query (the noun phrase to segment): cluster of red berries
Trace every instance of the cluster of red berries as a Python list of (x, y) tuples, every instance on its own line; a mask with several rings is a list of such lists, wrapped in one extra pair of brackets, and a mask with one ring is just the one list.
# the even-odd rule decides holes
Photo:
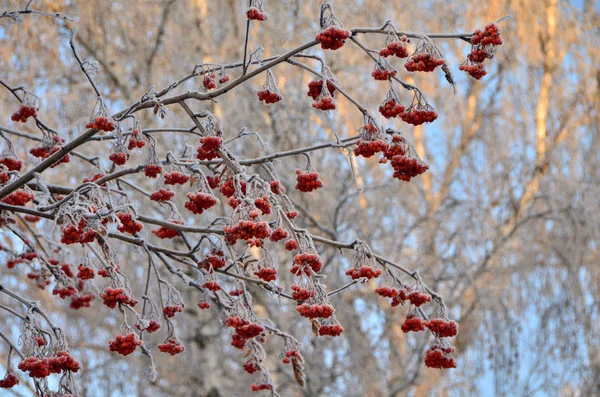
[(220, 250), (213, 249), (210, 254), (207, 255), (198, 265), (202, 268), (209, 270), (210, 268), (215, 269), (219, 269), (226, 266), (226, 262), (224, 256), (224, 252)]
[(481, 63), (470, 64), (464, 64), (459, 66), (459, 70), (463, 71), (467, 73), (473, 78), (477, 80), (479, 80), (487, 74), (487, 73), (483, 64)]
[(187, 196), (189, 200), (185, 202), (185, 208), (186, 208), (193, 213), (198, 215), (203, 213), (206, 210), (217, 204), (217, 199), (213, 196), (206, 193), (199, 192), (195, 194), (189, 192)]
[(408, 294), (406, 299), (410, 301), (411, 303), (417, 307), (418, 307), (426, 303), (431, 302), (432, 298), (429, 294), (417, 291), (413, 291)]
[(119, 232), (126, 233), (135, 234), (142, 230), (143, 226), (142, 223), (136, 221), (130, 213), (118, 213), (116, 214), (119, 219), (121, 223), (117, 228)]
[(286, 212), (286, 216), (291, 220), (295, 219), (298, 215), (298, 212), (296, 211), (288, 211), (290, 212)]
[(27, 261), (30, 261), (34, 259), (38, 258), (38, 254), (36, 252), (32, 251), (30, 252), (25, 252), (20, 255), (20, 258)]
[(2, 199), (2, 203), (17, 206), (22, 206), (34, 200), (34, 195), (22, 189), (18, 189), (8, 195)]
[(391, 160), (391, 165), (395, 172), (394, 171), (393, 177), (400, 180), (408, 182), (413, 178), (423, 173), (428, 170), (429, 166), (416, 158), (410, 158), (406, 156), (394, 156)]
[(386, 298), (392, 298), (396, 297), (399, 293), (398, 289), (386, 286), (382, 286), (384, 287), (379, 287), (374, 291), (379, 295)]
[(273, 268), (262, 268), (254, 274), (259, 278), (267, 282), (273, 281), (277, 279), (277, 270)]
[(26, 358), (21, 361), (18, 366), (19, 369), (24, 372), (29, 372), (29, 376), (35, 378), (44, 378), (52, 374), (58, 374), (64, 371), (78, 372), (80, 368), (80, 364), (66, 351), (58, 351), (55, 356), (40, 358), (32, 356)]
[(50, 259), (47, 261), (51, 264), (49, 265), (60, 267), (63, 272), (66, 276), (70, 278), (74, 278), (74, 275), (68, 263), (60, 263), (58, 260), (54, 259)]
[(284, 364), (286, 364), (290, 363), (290, 359), (293, 358), (295, 358), (301, 361), (302, 361), (302, 358), (300, 353), (299, 350), (295, 349), (294, 350), (290, 350), (286, 351), (285, 356), (282, 361), (283, 361)]
[(232, 346), (242, 350), (246, 344), (247, 340), (258, 336), (264, 332), (264, 327), (257, 323), (251, 323), (247, 320), (245, 320), (238, 316), (231, 316), (226, 319), (225, 323), (227, 327), (235, 328), (235, 333), (232, 337)]
[(428, 122), (432, 122), (437, 119), (437, 115), (435, 111), (427, 106), (421, 108), (417, 107), (409, 108), (409, 110), (400, 114), (400, 118), (405, 122), (412, 125), (417, 126)]
[(221, 84), (224, 84), (228, 82), (230, 80), (230, 76), (226, 74), (222, 74), (219, 80), (220, 85)]
[(354, 154), (357, 156), (362, 156), (366, 158), (369, 158), (379, 152), (384, 152), (388, 149), (389, 145), (382, 140), (378, 139), (373, 141), (365, 140), (359, 140), (356, 147), (354, 149)]
[(336, 50), (342, 47), (347, 39), (351, 36), (351, 32), (349, 31), (334, 25), (333, 25), (322, 31), (317, 34), (316, 39), (321, 45), (321, 48), (324, 49)]
[(263, 101), (267, 104), (273, 104), (278, 102), (282, 100), (282, 96), (277, 92), (273, 92), (268, 89), (264, 89), (257, 92), (257, 94), (259, 101)]
[(426, 321), (414, 315), (409, 314), (401, 326), (401, 328), (404, 333), (413, 332), (417, 332), (425, 330), (427, 325)]
[(251, 360), (249, 361), (248, 361), (243, 365), (243, 369), (249, 374), (253, 374), (259, 370), (258, 366)]
[(401, 41), (397, 41), (391, 42), (385, 47), (379, 51), (379, 55), (385, 58), (391, 56), (395, 56), (399, 58), (404, 58), (408, 57), (408, 53), (406, 45), (409, 39), (405, 36), (401, 36)]
[(157, 175), (160, 175), (162, 171), (162, 167), (160, 165), (156, 164), (147, 164), (145, 168), (145, 176), (151, 178), (155, 178), (159, 176)]
[(273, 386), (274, 385), (265, 383), (259, 384), (254, 384), (254, 382), (251, 386), (251, 390), (254, 392), (260, 391), (263, 390), (273, 390)]
[(433, 345), (427, 350), (426, 355), (424, 360), (426, 367), (440, 369), (444, 368), (445, 369), (456, 368), (456, 363), (454, 359), (448, 355), (455, 350), (451, 347), (445, 348), (435, 345)]
[(172, 171), (174, 172), (168, 172), (163, 175), (165, 185), (175, 185), (177, 184), (182, 185), (186, 183), (190, 180), (190, 176), (177, 171)]
[(431, 72), (435, 70), (438, 66), (443, 66), (445, 63), (445, 61), (427, 53), (419, 53), (413, 55), (404, 65), (407, 71), (412, 72), (418, 71), (427, 72)]
[(55, 287), (52, 292), (52, 295), (59, 295), (61, 299), (65, 299), (75, 294), (76, 294), (77, 290), (73, 286), (69, 286), (67, 287)]
[(0, 381), (0, 388), (11, 388), (18, 384), (20, 382), (19, 381), (12, 371), (8, 369), (8, 371), (5, 375), (5, 377), (1, 380)]
[(70, 308), (77, 310), (83, 307), (89, 307), (91, 306), (91, 302), (95, 299), (95, 295), (90, 293), (79, 295), (72, 297), (70, 305)]
[(109, 340), (109, 350), (112, 352), (116, 352), (124, 356), (126, 356), (134, 352), (138, 346), (142, 346), (142, 341), (133, 332), (126, 335), (118, 334), (114, 340)]
[(142, 149), (145, 145), (145, 143), (141, 137), (139, 130), (135, 129), (134, 129), (128, 143), (128, 150), (132, 150), (137, 148)]
[[(57, 145), (50, 147), (45, 146), (41, 146), (33, 148), (29, 151), (34, 157), (39, 158), (45, 159), (49, 157), (55, 153), (60, 150), (61, 147)], [(70, 163), (70, 156), (67, 154), (60, 159), (51, 166), (51, 168), (54, 168), (60, 164), (65, 163)]]
[(280, 181), (276, 180), (274, 180), (270, 182), (270, 189), (273, 194), (281, 194), (285, 192), (285, 188), (281, 185)]
[(385, 81), (390, 79), (396, 75), (398, 73), (394, 70), (389, 70), (378, 65), (374, 71), (372, 73), (372, 77), (376, 80), (381, 81)]
[(330, 110), (334, 110), (336, 107), (335, 103), (333, 102), (333, 98), (329, 96), (324, 96), (319, 99), (319, 100), (314, 102), (312, 105), (313, 108), (320, 110), (326, 111)]
[(62, 236), (61, 237), (61, 243), (66, 244), (66, 245), (79, 243), (84, 244), (93, 242), (97, 235), (95, 231), (87, 228), (87, 222), (85, 219), (81, 219), (76, 227), (75, 225), (70, 225), (66, 227), (61, 227)]
[(28, 215), (24, 215), (25, 222), (26, 221), (30, 223), (36, 223), (42, 219), (38, 216), (32, 215), (26, 214)]
[(169, 305), (164, 307), (163, 310), (163, 315), (168, 318), (172, 318), (177, 314), (175, 313), (179, 313), (183, 312), (184, 307), (183, 303), (178, 305)]
[(19, 160), (14, 157), (4, 157), (0, 159), (0, 164), (1, 164), (7, 167), (8, 171), (20, 171), (22, 167), (23, 161)]
[(243, 221), (243, 220), (231, 226), (224, 226), (225, 238), (229, 244), (233, 245), (238, 240), (245, 240), (249, 242), (254, 239), (262, 240), (270, 236), (271, 232), (267, 222)]
[(322, 267), (322, 262), (321, 257), (317, 254), (301, 253), (294, 256), (294, 264), (290, 270), (291, 273), (298, 276), (301, 275), (301, 272), (303, 269), (305, 274), (310, 275), (309, 267), (314, 273), (318, 273)]
[(202, 288), (204, 288), (210, 291), (215, 292), (221, 290), (221, 287), (217, 281), (208, 281), (202, 284)]
[(288, 232), (284, 229), (282, 227), (278, 227), (275, 231), (272, 232), (269, 238), (271, 241), (276, 242), (287, 238), (288, 236)]
[(389, 98), (382, 103), (379, 108), (379, 112), (387, 119), (391, 118), (396, 117), (403, 113), (406, 108), (398, 102), (393, 98)]
[(148, 325), (145, 329), (148, 333), (153, 333), (157, 331), (157, 330), (161, 328), (161, 326), (159, 322), (154, 320), (151, 320)]
[(158, 348), (160, 352), (167, 353), (171, 354), (173, 356), (182, 353), (185, 349), (183, 345), (176, 339), (174, 338), (170, 338), (165, 342), (158, 345)]
[(200, 160), (211, 160), (219, 156), (217, 150), (221, 147), (222, 143), (222, 139), (218, 137), (214, 136), (205, 136), (200, 139), (201, 145), (197, 150), (197, 154), (196, 158)]
[(121, 166), (127, 163), (128, 157), (129, 157), (127, 153), (120, 151), (122, 152), (115, 152), (110, 154), (109, 159), (111, 161), (116, 165)]
[[(321, 95), (323, 88), (323, 80), (319, 79), (313, 80), (307, 85), (309, 90), (307, 94), (310, 98), (311, 96), (314, 101)], [(335, 86), (327, 79), (327, 88), (332, 97), (336, 90)]]
[(216, 88), (216, 77), (214, 73), (205, 73), (204, 75), (203, 82), (203, 86), (206, 90), (210, 90)]
[[(235, 186), (234, 181), (233, 179), (229, 179), (224, 183), (220, 186), (220, 191), (224, 196), (228, 198), (232, 197), (235, 193)], [(246, 194), (247, 185), (245, 181), (240, 181), (240, 187), (243, 194)]]
[(316, 172), (303, 171), (297, 168), (296, 172), (297, 176), (297, 180), (296, 189), (301, 192), (310, 192), (318, 189), (322, 187), (323, 185), (322, 181), (319, 180), (319, 174)]
[(150, 196), (150, 200), (153, 201), (168, 201), (176, 194), (172, 191), (167, 189), (160, 189), (157, 191), (153, 192)]
[(198, 304), (198, 307), (202, 310), (209, 309), (211, 306), (209, 302), (204, 301), (200, 301)]
[[(160, 227), (160, 228), (152, 230), (152, 233), (161, 239), (171, 239), (176, 237), (180, 235), (179, 231), (175, 229), (163, 226)], [(183, 222), (182, 221), (172, 220), (171, 223), (178, 224), (183, 224)]]
[(8, 269), (11, 269), (15, 267), (16, 265), (24, 262), (24, 260), (20, 258), (15, 259), (9, 260), (8, 260), (6, 264)]
[(314, 296), (314, 292), (304, 287), (294, 284), (291, 285), (292, 293), (292, 298), (297, 301), (304, 301), (309, 299)]
[(436, 333), (440, 337), (455, 337), (458, 333), (458, 324), (454, 321), (446, 320), (438, 318), (431, 318), (427, 324), (427, 326), (431, 332)]
[(368, 280), (379, 277), (382, 273), (382, 269), (375, 268), (370, 266), (362, 265), (358, 270), (354, 268), (350, 269), (345, 273), (348, 275), (354, 280), (365, 278)]
[(104, 305), (110, 308), (115, 308), (117, 304), (127, 305), (133, 308), (138, 302), (132, 297), (128, 295), (123, 288), (112, 288), (108, 287), (100, 296), (103, 300)]
[(298, 311), (301, 316), (311, 319), (320, 318), (328, 318), (332, 316), (334, 312), (334, 308), (328, 304), (316, 305), (311, 305), (304, 303), (297, 306), (296, 310)]
[(33, 117), (33, 118), (37, 117), (37, 112), (35, 107), (31, 106), (22, 105), (20, 109), (16, 112), (12, 114), (11, 119), (12, 121), (19, 122), (19, 121), (25, 123), (29, 117)]
[(329, 336), (336, 337), (340, 335), (344, 330), (344, 328), (339, 324), (335, 324), (331, 325), (322, 325), (319, 329), (319, 336)]
[(86, 124), (86, 128), (91, 129), (95, 129), (107, 132), (110, 132), (114, 130), (115, 126), (114, 122), (110, 119), (105, 117), (97, 117), (92, 121), (91, 121)]
[(5, 171), (4, 172), (0, 172), (0, 184), (5, 184), (9, 181), (11, 177), (9, 173)]
[(102, 178), (106, 175), (102, 173), (97, 173), (99, 174), (95, 174), (91, 177), (83, 179), (83, 183), (93, 183)]
[(471, 40), (473, 45), (487, 46), (489, 45), (494, 46), (498, 46), (502, 45), (502, 41), (498, 27), (494, 24), (490, 24), (485, 27), (484, 31), (476, 30)]
[(298, 245), (297, 241), (293, 239), (290, 239), (286, 241), (284, 245), (285, 249), (289, 251), (293, 251), (298, 249)]
[(268, 18), (267, 14), (263, 12), (259, 9), (256, 7), (252, 7), (248, 9), (246, 13), (248, 20), (263, 21), (264, 21)]
[(256, 199), (255, 199), (254, 203), (256, 207), (260, 210), (263, 215), (267, 215), (271, 213), (271, 206), (269, 200), (267, 196), (263, 196)]

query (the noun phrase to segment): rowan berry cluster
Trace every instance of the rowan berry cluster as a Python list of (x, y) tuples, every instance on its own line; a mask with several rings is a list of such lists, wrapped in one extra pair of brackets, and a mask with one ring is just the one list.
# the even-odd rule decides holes
[(436, 345), (432, 345), (427, 351), (424, 361), (426, 366), (430, 368), (445, 369), (456, 368), (456, 363), (454, 359), (449, 354), (453, 352), (454, 348), (450, 347), (444, 348)]
[(93, 269), (82, 264), (78, 267), (77, 279), (78, 278), (81, 280), (85, 280), (92, 279), (96, 276)]
[(217, 281), (208, 281), (202, 284), (202, 288), (204, 288), (210, 291), (215, 292), (221, 290), (221, 287)]
[(164, 179), (164, 184), (167, 185), (182, 185), (186, 183), (190, 180), (190, 176), (177, 171), (172, 171), (174, 172), (168, 172), (163, 175)]
[(255, 273), (256, 276), (261, 279), (267, 282), (273, 281), (277, 279), (277, 270), (273, 268), (262, 268), (256, 272)]
[(0, 172), (0, 184), (2, 185), (7, 183), (11, 178), (10, 174), (8, 172), (4, 171), (5, 172)]
[(231, 316), (226, 319), (225, 324), (228, 327), (234, 328), (235, 332), (232, 336), (232, 346), (242, 350), (245, 347), (247, 340), (256, 337), (260, 335), (264, 332), (264, 327), (257, 323), (253, 323), (238, 316)]
[(277, 229), (272, 232), (269, 238), (271, 241), (276, 242), (287, 238), (288, 236), (288, 232), (284, 229), (282, 227), (278, 227)]
[(205, 301), (201, 301), (198, 303), (198, 307), (202, 310), (209, 309), (211, 306), (209, 302)]
[(413, 314), (409, 314), (401, 326), (401, 330), (405, 333), (411, 332), (417, 332), (425, 330), (427, 325), (427, 322)]
[(5, 388), (5, 389), (14, 387), (15, 385), (19, 384), (19, 381), (12, 371), (13, 370), (8, 370), (5, 376), (1, 381), (0, 379), (0, 388)]
[(159, 344), (158, 347), (159, 351), (164, 353), (168, 353), (172, 355), (173, 356), (182, 353), (185, 349), (183, 345), (175, 338), (172, 337), (163, 343)]
[(160, 189), (157, 191), (153, 192), (150, 196), (150, 200), (153, 201), (160, 201), (165, 202), (163, 201), (168, 201), (176, 194), (172, 191), (167, 189)]
[(291, 273), (297, 276), (301, 275), (302, 270), (305, 274), (310, 275), (312, 270), (314, 273), (318, 273), (322, 267), (322, 262), (321, 258), (318, 254), (304, 253), (300, 253), (294, 256), (294, 264), (290, 270)]
[(289, 251), (293, 251), (298, 249), (298, 245), (297, 241), (293, 239), (290, 239), (286, 241), (284, 245), (285, 249)]
[(102, 178), (106, 175), (102, 173), (97, 173), (99, 174), (94, 174), (93, 176), (89, 178), (85, 178), (83, 181), (83, 183), (93, 183)]
[(12, 114), (11, 119), (12, 121), (25, 123), (29, 117), (37, 118), (37, 113), (36, 108), (32, 106), (22, 105), (20, 109), (16, 112)]
[(128, 142), (128, 150), (133, 150), (137, 148), (140, 149), (144, 147), (145, 143), (141, 137), (139, 130), (135, 129), (132, 131), (132, 135)]
[(148, 325), (145, 329), (148, 333), (153, 333), (160, 329), (161, 327), (160, 323), (159, 322), (155, 320), (151, 320)]
[(110, 154), (109, 159), (111, 161), (116, 165), (121, 166), (127, 163), (128, 157), (129, 157), (127, 153), (121, 151), (119, 152), (115, 152)]
[(168, 318), (172, 318), (178, 313), (179, 313), (183, 312), (184, 306), (183, 304), (180, 304), (176, 305), (169, 305), (164, 307), (163, 310), (163, 315)]
[(277, 195), (281, 194), (285, 192), (285, 188), (281, 185), (280, 181), (276, 180), (274, 180), (270, 182), (270, 189), (273, 194), (277, 194)]
[(28, 192), (23, 189), (18, 189), (8, 195), (2, 199), (2, 203), (17, 206), (22, 206), (34, 200), (34, 195)]
[(415, 106), (411, 106), (408, 110), (400, 114), (400, 118), (405, 122), (412, 125), (417, 126), (428, 122), (432, 122), (437, 119), (437, 115), (435, 111), (428, 105), (420, 105)]
[(95, 129), (107, 132), (112, 132), (115, 128), (115, 123), (110, 119), (106, 117), (97, 117), (92, 121), (91, 121), (86, 124), (86, 128), (91, 129)]
[(271, 207), (268, 196), (265, 196), (257, 198), (254, 201), (255, 206), (260, 210), (263, 215), (267, 215), (271, 213)]
[(157, 175), (160, 175), (162, 171), (162, 167), (160, 165), (156, 164), (147, 164), (145, 167), (145, 176), (151, 178), (155, 178), (159, 176)]
[(95, 299), (95, 295), (90, 293), (86, 293), (86, 294), (77, 295), (71, 298), (70, 308), (77, 310), (83, 307), (89, 307), (91, 306), (91, 302)]
[(413, 291), (408, 294), (406, 299), (410, 301), (411, 303), (417, 307), (418, 307), (426, 303), (431, 302), (432, 298), (429, 294), (418, 291)]
[(397, 72), (394, 70), (390, 68), (384, 67), (378, 63), (377, 64), (375, 68), (376, 69), (372, 72), (372, 76), (375, 80), (382, 81), (386, 81), (396, 76)]
[(402, 104), (400, 104), (397, 100), (393, 98), (389, 98), (382, 103), (379, 108), (379, 112), (387, 119), (396, 117), (400, 115), (404, 112), (405, 108)]
[[(152, 230), (152, 233), (161, 239), (171, 239), (176, 237), (180, 235), (179, 231), (175, 229), (163, 226), (160, 227), (160, 228)], [(174, 224), (183, 224), (183, 222), (178, 220), (171, 220), (170, 222)]]
[(214, 136), (205, 136), (200, 139), (201, 145), (197, 150), (197, 154), (196, 158), (200, 160), (211, 160), (220, 156), (217, 151), (221, 146), (222, 144), (222, 139), (218, 137)]
[(206, 90), (210, 90), (216, 88), (216, 77), (214, 73), (213, 73), (208, 72), (204, 74), (203, 82), (203, 86)]
[(330, 110), (334, 110), (336, 107), (335, 103), (333, 102), (333, 98), (330, 96), (322, 95), (317, 101), (313, 102), (312, 107), (316, 109), (326, 111)]
[(311, 319), (320, 318), (328, 318), (332, 316), (334, 312), (334, 308), (329, 304), (325, 304), (317, 305), (319, 304), (310, 305), (306, 303), (298, 305), (296, 309), (301, 316)]
[[(323, 79), (316, 79), (309, 82), (308, 86), (309, 92), (306, 94), (314, 100), (317, 100), (318, 97), (321, 96), (323, 89)], [(336, 89), (330, 80), (327, 80), (326, 85), (329, 92), (331, 96), (334, 96)]]
[(61, 229), (62, 234), (61, 239), (61, 243), (66, 244), (66, 245), (79, 243), (83, 244), (93, 242), (97, 235), (95, 231), (87, 228), (87, 222), (85, 219), (81, 219), (78, 223), (77, 226), (73, 224), (68, 226), (62, 226)]
[(459, 66), (459, 70), (463, 71), (467, 73), (473, 78), (477, 80), (479, 80), (487, 74), (485, 67), (482, 63), (469, 64), (467, 63), (468, 64), (463, 64)]
[(316, 39), (320, 44), (322, 49), (329, 50), (336, 50), (340, 48), (345, 44), (345, 40), (351, 36), (351, 32), (335, 25), (332, 25), (317, 34)]
[[(247, 244), (254, 243), (258, 243), (262, 240), (270, 236), (271, 232), (267, 222), (263, 221), (262, 222), (246, 220), (241, 220), (237, 223), (230, 226), (224, 226), (225, 238), (229, 244), (233, 245), (239, 240), (246, 240)], [(259, 240), (258, 242), (254, 240)]]
[(408, 39), (406, 36), (402, 36), (399, 41), (395, 41), (388, 43), (386, 47), (382, 48), (379, 52), (379, 55), (385, 58), (391, 56), (395, 56), (399, 58), (404, 58), (408, 57), (408, 53), (406, 43), (408, 43)]
[(333, 324), (331, 325), (323, 325), (319, 327), (319, 336), (329, 336), (336, 337), (340, 335), (341, 335), (344, 330), (344, 328), (339, 324)]
[[(228, 198), (232, 197), (235, 193), (235, 183), (234, 179), (230, 179), (220, 185), (220, 191), (224, 196)], [(247, 187), (247, 183), (244, 181), (240, 181), (240, 188), (242, 193), (246, 195)]]
[(213, 249), (210, 254), (207, 255), (202, 261), (198, 263), (199, 267), (209, 270), (210, 268), (214, 269), (218, 269), (222, 268), (226, 266), (226, 262), (224, 256), (224, 251), (220, 250)]
[(69, 287), (55, 287), (52, 292), (53, 295), (59, 295), (61, 299), (65, 299), (77, 293), (76, 289), (72, 286), (67, 286)]
[(112, 352), (116, 352), (124, 356), (126, 356), (134, 352), (138, 346), (142, 346), (142, 341), (133, 332), (126, 335), (118, 334), (114, 340), (109, 340), (109, 350)]
[(247, 18), (248, 20), (263, 21), (267, 20), (268, 16), (266, 13), (262, 12), (259, 8), (255, 7), (250, 7), (246, 12)]
[(431, 332), (435, 333), (439, 337), (455, 337), (458, 333), (458, 324), (454, 321), (447, 320), (440, 318), (433, 318), (428, 321), (427, 326)]
[(254, 392), (260, 391), (263, 390), (271, 390), (273, 389), (273, 385), (268, 383), (256, 384), (253, 383), (251, 386), (251, 390)]
[(37, 378), (44, 378), (52, 374), (58, 374), (62, 372), (70, 371), (75, 373), (79, 371), (81, 365), (66, 351), (62, 350), (57, 352), (55, 356), (39, 358), (39, 357), (32, 356), (24, 358), (19, 364), (18, 367), (22, 372), (28, 372), (30, 377)]
[(298, 361), (303, 361), (299, 350), (297, 349), (293, 349), (295, 350), (289, 350), (285, 352), (285, 356), (282, 361), (285, 365), (286, 364), (290, 363), (291, 358), (294, 358), (300, 360)]
[(116, 308), (117, 304), (122, 305), (127, 305), (133, 307), (137, 304), (136, 300), (125, 292), (124, 288), (112, 288), (108, 287), (105, 291), (100, 294), (100, 296), (103, 300), (104, 305), (110, 308)]
[(251, 360), (249, 361), (248, 361), (243, 365), (243, 369), (249, 374), (253, 374), (258, 371), (259, 371), (259, 367)]
[(386, 286), (382, 286), (384, 287), (379, 287), (374, 291), (379, 295), (386, 298), (392, 298), (396, 297), (399, 293), (398, 289)]
[(319, 174), (316, 172), (307, 171), (303, 171), (297, 168), (296, 172), (297, 176), (297, 180), (296, 189), (301, 192), (310, 192), (318, 189), (322, 187), (323, 185), (322, 181), (319, 180)]
[(141, 231), (143, 227), (142, 223), (136, 221), (130, 213), (117, 213), (116, 215), (119, 219), (122, 225), (117, 226), (118, 231), (124, 233), (129, 233), (133, 235)]
[(382, 270), (374, 267), (364, 265), (357, 269), (353, 268), (346, 271), (346, 275), (348, 275), (354, 280), (365, 278), (368, 280), (379, 277), (382, 273)]
[(259, 101), (263, 101), (267, 104), (273, 104), (278, 102), (282, 100), (283, 99), (281, 95), (277, 92), (272, 91), (268, 89), (258, 90), (257, 94)]
[(417, 53), (412, 55), (409, 59), (404, 65), (407, 71), (412, 72), (419, 71), (426, 72), (430, 72), (434, 71), (437, 67), (445, 65), (445, 61), (431, 54), (427, 53)]
[(20, 171), (22, 167), (23, 163), (22, 161), (17, 159), (17, 158), (10, 156), (6, 157), (4, 157), (0, 159), (0, 164), (1, 164), (7, 167), (8, 171)]
[(296, 284), (292, 284), (291, 286), (292, 292), (292, 298), (297, 301), (305, 301), (313, 297), (315, 294), (314, 292), (306, 288)]
[(357, 145), (354, 149), (354, 154), (357, 156), (362, 156), (366, 158), (369, 158), (379, 152), (384, 152), (388, 149), (389, 145), (381, 139), (371, 140), (362, 140), (362, 139), (357, 142)]
[(425, 172), (429, 167), (417, 158), (410, 158), (406, 156), (394, 156), (391, 160), (391, 164), (395, 172), (394, 171), (393, 177), (400, 180), (408, 182), (412, 178), (421, 174)]
[(476, 30), (471, 40), (473, 45), (488, 46), (498, 46), (502, 45), (502, 41), (498, 27), (494, 24), (488, 24), (484, 29), (484, 31)]
[(38, 216), (32, 215), (26, 214), (28, 215), (24, 215), (23, 217), (25, 220), (26, 221), (30, 223), (36, 223), (42, 219)]

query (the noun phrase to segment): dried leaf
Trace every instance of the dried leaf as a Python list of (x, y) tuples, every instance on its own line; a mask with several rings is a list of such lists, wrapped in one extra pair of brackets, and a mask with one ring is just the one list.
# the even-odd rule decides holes
[(301, 363), (296, 357), (292, 357), (291, 361), (294, 373), (294, 377), (297, 383), (302, 387), (304, 387), (305, 383), (305, 377), (303, 365)]

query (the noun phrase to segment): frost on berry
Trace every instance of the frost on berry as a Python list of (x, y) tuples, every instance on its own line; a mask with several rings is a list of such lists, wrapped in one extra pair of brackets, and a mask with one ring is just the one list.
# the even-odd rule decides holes
[(264, 0), (251, 0), (249, 8), (246, 11), (246, 15), (248, 20), (259, 21), (264, 21), (268, 19), (268, 14), (264, 10)]
[(363, 241), (359, 241), (355, 244), (353, 252), (354, 266), (345, 273), (349, 276), (354, 280), (363, 279), (367, 281), (379, 277), (382, 273), (382, 271), (369, 247)]
[(340, 48), (345, 44), (345, 40), (351, 36), (351, 32), (345, 29), (339, 19), (334, 15), (332, 7), (330, 3), (325, 3), (322, 7), (321, 12), (320, 25), (321, 29), (319, 33), (317, 34), (316, 39), (320, 44), (322, 49), (329, 50), (336, 50)]
[(395, 27), (391, 23), (387, 23), (385, 27), (387, 34), (384, 46), (379, 52), (379, 56), (386, 58), (390, 56), (395, 56), (399, 58), (404, 58), (408, 57), (407, 43), (409, 42), (408, 38), (404, 35), (400, 37), (396, 32)]
[(418, 71), (425, 72), (431, 72), (438, 67), (446, 64), (440, 52), (434, 44), (427, 37), (423, 37), (418, 43), (415, 51), (404, 65), (407, 71), (412, 72)]
[(262, 89), (257, 92), (258, 99), (268, 104), (273, 104), (278, 102), (282, 100), (282, 97), (277, 85), (275, 78), (273, 74), (270, 70), (267, 70), (266, 75), (266, 79)]
[(387, 150), (389, 146), (386, 135), (381, 129), (381, 128), (371, 116), (365, 116), (365, 123), (359, 131), (359, 141), (357, 142), (357, 146), (354, 150), (354, 154), (357, 156), (362, 156), (366, 158), (369, 158), (379, 152), (383, 152)]
[(0, 380), (0, 388), (8, 389), (13, 387), (18, 384), (19, 384), (19, 381), (12, 370), (10, 368), (6, 373), (3, 379)]
[(142, 345), (142, 341), (139, 339), (135, 333), (132, 332), (125, 335), (119, 334), (116, 335), (115, 339), (109, 341), (109, 349), (111, 352), (115, 352), (124, 356), (126, 356), (134, 352), (137, 347)]
[(405, 108), (400, 102), (400, 100), (397, 95), (391, 87), (379, 108), (379, 112), (387, 119), (397, 117), (401, 115), (404, 112)]
[(373, 71), (371, 75), (375, 80), (382, 81), (386, 81), (396, 76), (397, 73), (385, 58), (380, 57), (376, 63)]
[(459, 70), (463, 71), (470, 75), (474, 79), (479, 80), (487, 74), (484, 64), (483, 64), (486, 59), (490, 59), (494, 57), (496, 53), (497, 46), (503, 45), (497, 25), (491, 24), (485, 27), (484, 31), (476, 30), (471, 40), (472, 46), (471, 51), (467, 56), (466, 61), (460, 65)]
[(324, 185), (319, 178), (319, 174), (317, 172), (309, 170), (305, 171), (298, 169), (296, 170), (297, 178), (297, 182), (295, 189), (301, 192), (311, 192), (320, 188)]
[(11, 119), (12, 121), (26, 123), (28, 118), (33, 117), (31, 118), (36, 118), (37, 116), (37, 110), (34, 106), (30, 106), (23, 104), (20, 108), (19, 110), (12, 114)]

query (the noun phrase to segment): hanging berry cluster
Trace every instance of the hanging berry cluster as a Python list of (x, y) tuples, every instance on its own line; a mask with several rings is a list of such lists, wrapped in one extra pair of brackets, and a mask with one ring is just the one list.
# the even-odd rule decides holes
[(26, 123), (28, 118), (31, 117), (36, 118), (37, 116), (37, 112), (35, 107), (23, 104), (19, 110), (12, 114), (11, 119), (12, 121)]
[(473, 78), (477, 80), (481, 79), (487, 73), (483, 64), (486, 59), (492, 59), (495, 55), (497, 47), (503, 44), (498, 27), (494, 24), (490, 24), (485, 27), (484, 31), (476, 30), (471, 40), (472, 46), (471, 51), (467, 56), (467, 60), (458, 69), (467, 73)]

